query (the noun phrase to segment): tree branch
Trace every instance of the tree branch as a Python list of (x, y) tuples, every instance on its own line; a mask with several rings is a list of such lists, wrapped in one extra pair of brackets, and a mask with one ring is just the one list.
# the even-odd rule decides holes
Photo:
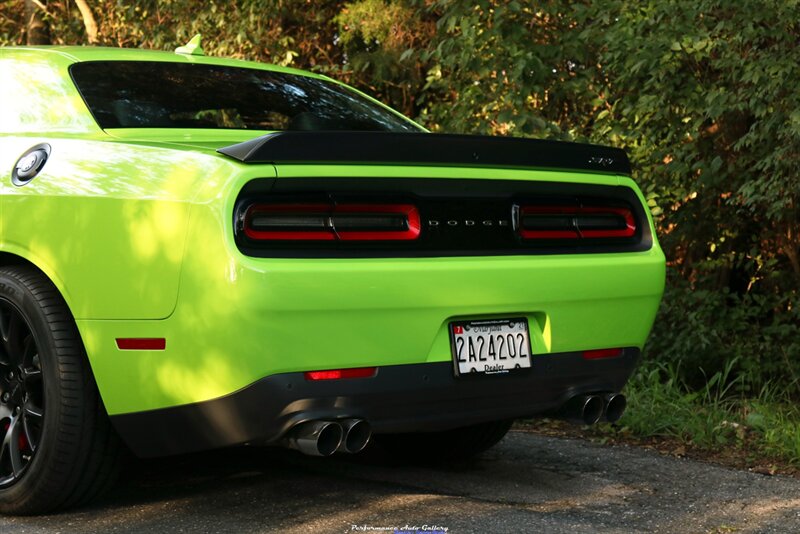
[(26, 32), (26, 43), (29, 45), (42, 45), (51, 44), (48, 24), (42, 16), (42, 12), (47, 14), (46, 4), (39, 0), (25, 0), (24, 5)]
[(29, 1), (38, 7), (44, 12), (47, 14), (49, 14), (45, 5), (45, 4), (40, 1), (42, 0), (31, 0)]
[(97, 33), (98, 35), (98, 29), (96, 21), (92, 12), (86, 0), (74, 0), (82, 16), (87, 35), (88, 43), (93, 44), (98, 42)]

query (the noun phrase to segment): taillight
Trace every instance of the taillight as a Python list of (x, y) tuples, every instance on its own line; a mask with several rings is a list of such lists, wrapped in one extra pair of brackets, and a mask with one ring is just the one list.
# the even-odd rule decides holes
[(326, 204), (256, 204), (249, 207), (245, 213), (244, 224), (245, 236), (255, 240), (287, 240), (294, 239), (317, 240), (335, 240), (335, 235), (329, 225), (330, 213), (330, 206)]
[(278, 240), (335, 241), (367, 241), (416, 240), (420, 233), (420, 218), (418, 209), (412, 204), (288, 204), (253, 204), (246, 210), (244, 218), (244, 233), (248, 238), (261, 241)]
[(382, 204), (378, 205), (362, 204), (345, 204), (336, 206), (333, 211), (332, 220), (332, 226), (339, 239), (345, 241), (386, 240), (414, 240), (420, 235), (420, 216), (416, 207), (408, 204)]
[(636, 221), (630, 208), (618, 207), (575, 206), (521, 206), (519, 210), (518, 229), (519, 235), (524, 239), (565, 239), (626, 238), (633, 237), (636, 232)]

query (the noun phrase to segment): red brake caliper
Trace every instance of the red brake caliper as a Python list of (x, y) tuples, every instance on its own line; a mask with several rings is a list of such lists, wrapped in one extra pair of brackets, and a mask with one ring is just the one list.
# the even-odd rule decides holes
[[(28, 447), (28, 442), (26, 437), (24, 433), (20, 433), (18, 439), (18, 443), (20, 451), (25, 451)], [(8, 432), (10, 425), (10, 421), (4, 421), (4, 433)]]

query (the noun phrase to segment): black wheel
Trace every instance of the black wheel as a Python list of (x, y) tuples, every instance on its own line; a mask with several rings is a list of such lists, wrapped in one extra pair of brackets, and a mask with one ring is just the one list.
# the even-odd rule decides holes
[(378, 447), (391, 458), (423, 463), (457, 462), (467, 460), (487, 450), (498, 443), (508, 432), (513, 422), (508, 420), (478, 424), (441, 432), (396, 434), (389, 434), (374, 436)]
[(121, 446), (101, 403), (74, 320), (61, 296), (51, 282), (40, 271), (27, 267), (7, 267), (0, 269), (0, 437), (0, 512), (12, 514), (37, 514), (86, 502), (111, 485), (118, 471)]

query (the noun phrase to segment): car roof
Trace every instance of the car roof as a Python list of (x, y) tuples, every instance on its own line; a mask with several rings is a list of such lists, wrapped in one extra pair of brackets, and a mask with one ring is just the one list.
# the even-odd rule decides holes
[(168, 62), (202, 64), (255, 69), (283, 72), (326, 79), (328, 78), (311, 72), (292, 68), (250, 61), (201, 55), (181, 54), (170, 51), (153, 50), (134, 48), (120, 48), (92, 46), (43, 45), (36, 46), (0, 47), (0, 57), (5, 56), (23, 55), (29, 58), (33, 55), (54, 63), (69, 64), (91, 61), (145, 61)]

